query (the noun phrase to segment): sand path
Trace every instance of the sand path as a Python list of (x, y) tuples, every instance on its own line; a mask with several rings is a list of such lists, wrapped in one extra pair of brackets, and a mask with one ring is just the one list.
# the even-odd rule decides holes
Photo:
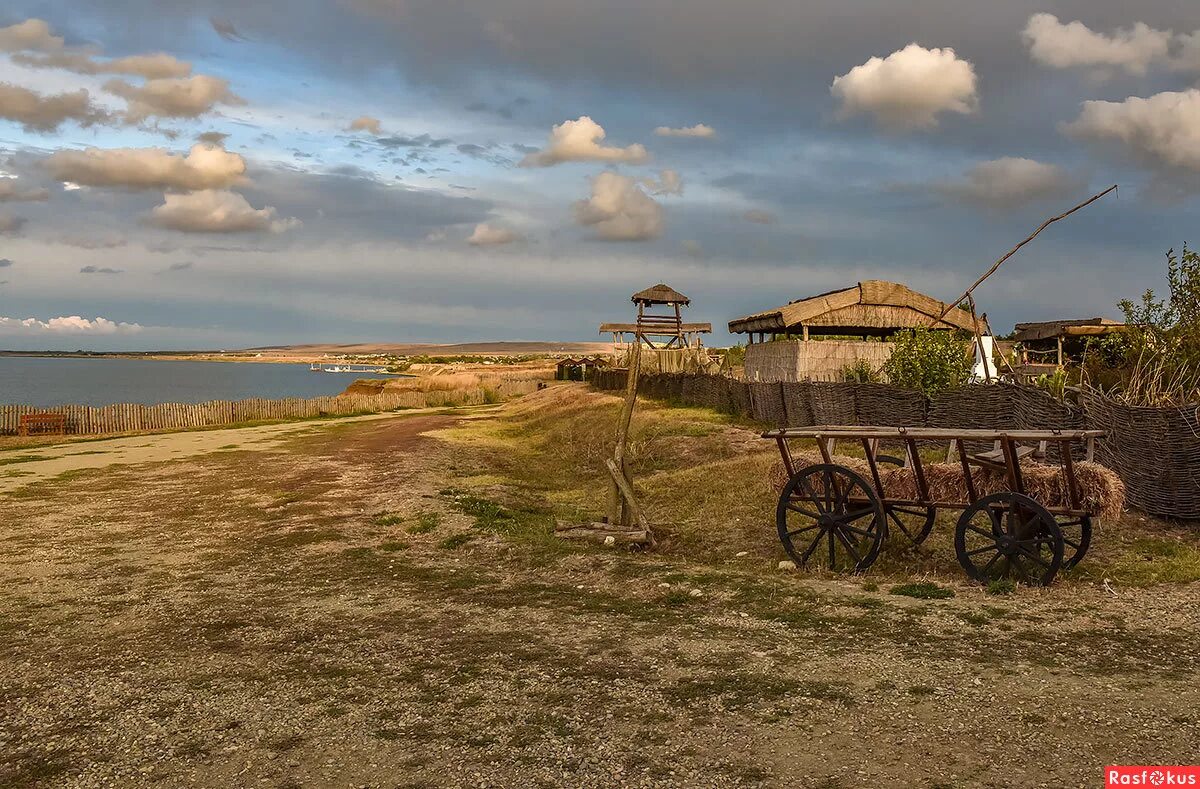
[(435, 409), (415, 409), (402, 412), (233, 428), (138, 435), (0, 451), (0, 494), (71, 471), (176, 460), (225, 451), (267, 451), (300, 434), (349, 423), (402, 418), (431, 413)]

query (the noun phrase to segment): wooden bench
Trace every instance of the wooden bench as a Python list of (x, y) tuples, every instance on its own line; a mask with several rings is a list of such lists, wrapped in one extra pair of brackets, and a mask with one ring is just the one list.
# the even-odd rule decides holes
[(66, 415), (57, 413), (44, 412), (20, 415), (18, 425), (18, 436), (59, 435), (66, 433)]

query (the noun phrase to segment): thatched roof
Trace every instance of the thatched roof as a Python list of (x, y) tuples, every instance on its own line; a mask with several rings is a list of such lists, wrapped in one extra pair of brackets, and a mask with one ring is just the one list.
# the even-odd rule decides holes
[(1103, 335), (1122, 331), (1126, 324), (1103, 317), (1095, 317), (1083, 319), (1022, 323), (1016, 324), (1013, 340), (1024, 342), (1062, 337)]
[(631, 300), (635, 303), (639, 303), (647, 305), (660, 304), (673, 304), (690, 305), (690, 299), (667, 285), (660, 283), (638, 292), (633, 295)]
[[(885, 335), (904, 329), (921, 327), (975, 331), (971, 315), (962, 309), (951, 309), (940, 322), (934, 325), (936, 317), (945, 310), (946, 304), (894, 282), (868, 280), (850, 287), (791, 302), (784, 306), (735, 319), (728, 324), (730, 333), (766, 332), (770, 333), (801, 332), (806, 326), (812, 334)], [(984, 332), (989, 330), (982, 318), (979, 325)]]

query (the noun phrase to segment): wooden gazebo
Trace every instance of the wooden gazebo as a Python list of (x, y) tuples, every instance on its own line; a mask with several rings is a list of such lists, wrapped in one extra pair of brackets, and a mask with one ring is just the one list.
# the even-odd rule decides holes
[(1127, 326), (1123, 323), (1101, 316), (1090, 318), (1021, 323), (1016, 324), (1013, 340), (1021, 344), (1021, 366), (1016, 372), (1026, 378), (1035, 378), (1041, 374), (1050, 373), (1070, 362), (1071, 358), (1081, 356), (1088, 339), (1123, 332)]

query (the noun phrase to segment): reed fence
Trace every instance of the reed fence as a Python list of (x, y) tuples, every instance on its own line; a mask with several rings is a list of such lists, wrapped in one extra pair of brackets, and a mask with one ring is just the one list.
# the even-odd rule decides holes
[(530, 393), (539, 388), (536, 380), (497, 381), (494, 386), (462, 390), (385, 392), (367, 395), (354, 394), (313, 398), (218, 400), (194, 404), (170, 403), (151, 405), (124, 403), (97, 407), (78, 405), (43, 407), (24, 405), (0, 405), (0, 435), (16, 435), (23, 415), (44, 413), (60, 414), (66, 417), (66, 434), (89, 435), (214, 427), (248, 422), (281, 420), (377, 413), (404, 408), (442, 407), (480, 404)]
[[(917, 426), (978, 429), (1102, 429), (1109, 435), (1097, 445), (1098, 460), (1119, 474), (1127, 489), (1127, 503), (1145, 512), (1162, 517), (1192, 520), (1200, 519), (1200, 408), (1134, 408), (1093, 393), (1084, 393), (1078, 407), (1058, 401), (1035, 387), (1004, 383), (970, 385), (930, 396), (886, 384), (816, 381), (760, 383), (709, 375), (643, 375), (638, 389), (650, 397), (712, 408), (773, 426), (806, 427), (831, 424)], [(602, 390), (624, 389), (626, 370), (598, 370), (592, 384)], [(1056, 462), (1059, 448), (1051, 445), (1048, 459)]]

